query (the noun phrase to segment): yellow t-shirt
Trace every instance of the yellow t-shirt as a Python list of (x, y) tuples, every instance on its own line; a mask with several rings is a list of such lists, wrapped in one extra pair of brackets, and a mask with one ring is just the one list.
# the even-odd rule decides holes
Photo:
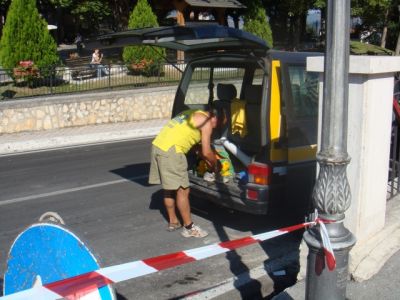
[(186, 110), (178, 115), (172, 119), (163, 127), (161, 131), (154, 140), (152, 144), (164, 151), (168, 151), (174, 145), (177, 153), (182, 153), (186, 154), (194, 145), (200, 142), (201, 138), (201, 134), (200, 130), (193, 125), (192, 118), (193, 114), (198, 112), (202, 113), (207, 116), (209, 115), (201, 110)]

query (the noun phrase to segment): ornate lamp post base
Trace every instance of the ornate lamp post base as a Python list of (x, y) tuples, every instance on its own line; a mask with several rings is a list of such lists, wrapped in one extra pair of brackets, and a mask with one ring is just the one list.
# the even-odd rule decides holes
[(318, 300), (322, 299), (327, 300), (346, 299), (346, 287), (348, 276), (348, 264), (349, 252), (354, 245), (356, 240), (352, 233), (344, 227), (342, 220), (338, 222), (332, 223), (326, 225), (330, 238), (336, 261), (336, 270), (330, 271), (325, 264), (325, 254), (322, 248), (322, 244), (319, 232), (315, 227), (309, 230), (304, 233), (304, 239), (309, 249), (309, 253), (307, 259), (307, 272), (305, 298), (311, 300)]

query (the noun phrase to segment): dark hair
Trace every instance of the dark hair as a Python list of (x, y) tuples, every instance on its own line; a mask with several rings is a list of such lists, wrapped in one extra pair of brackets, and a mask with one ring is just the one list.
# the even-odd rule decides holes
[(224, 115), (224, 111), (222, 106), (216, 105), (211, 105), (208, 109), (207, 111), (210, 113), (210, 116), (217, 116), (215, 117), (219, 118)]

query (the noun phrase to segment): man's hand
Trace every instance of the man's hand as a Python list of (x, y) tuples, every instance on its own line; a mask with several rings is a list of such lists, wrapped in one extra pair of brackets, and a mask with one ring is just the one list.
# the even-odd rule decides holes
[(205, 161), (207, 165), (209, 170), (215, 173), (219, 173), (220, 172), (222, 168), (222, 164), (221, 163), (217, 158), (217, 154), (213, 151), (213, 155), (215, 158), (216, 159), (212, 161), (208, 160), (206, 157), (203, 158)]

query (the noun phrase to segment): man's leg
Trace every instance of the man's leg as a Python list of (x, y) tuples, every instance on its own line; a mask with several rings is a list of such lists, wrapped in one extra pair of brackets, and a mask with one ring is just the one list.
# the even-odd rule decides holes
[(175, 224), (179, 223), (179, 221), (176, 214), (176, 210), (175, 199), (176, 191), (172, 190), (164, 190), (164, 204), (167, 212), (169, 224)]
[(202, 229), (198, 226), (193, 224), (191, 217), (191, 214), (189, 198), (189, 194), (190, 188), (184, 188), (180, 187), (177, 191), (177, 206), (180, 213), (182, 217), (184, 227), (182, 233), (181, 231), (182, 236), (187, 237), (193, 237), (202, 238), (208, 235), (208, 232)]
[(176, 192), (177, 206), (180, 213), (183, 221), (183, 225), (186, 226), (190, 225), (192, 223), (190, 207), (189, 198), (189, 194), (190, 190), (188, 186), (188, 188), (184, 188), (180, 187)]

